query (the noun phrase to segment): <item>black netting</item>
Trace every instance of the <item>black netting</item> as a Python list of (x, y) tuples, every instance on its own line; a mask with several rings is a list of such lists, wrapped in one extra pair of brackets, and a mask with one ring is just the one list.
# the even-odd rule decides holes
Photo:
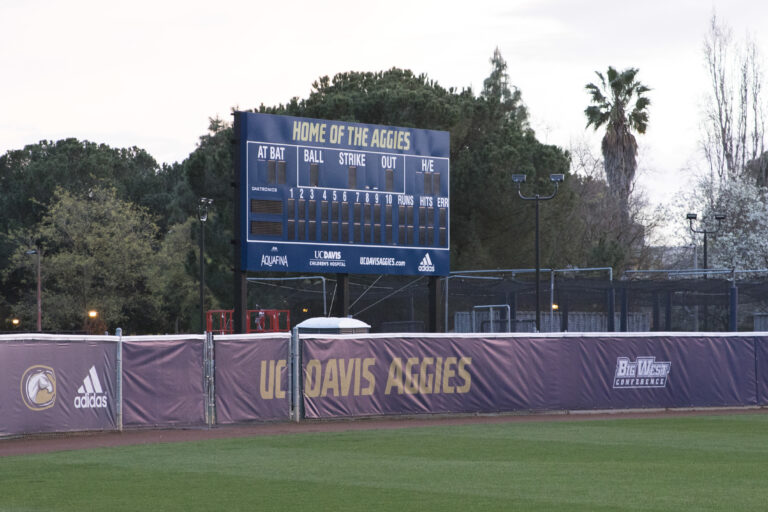
[[(548, 271), (542, 271), (539, 288), (541, 332), (549, 332), (668, 331), (729, 331), (734, 318), (739, 331), (768, 330), (768, 276), (730, 279), (719, 276), (660, 274), (633, 274), (613, 281), (606, 270), (595, 271), (555, 271), (554, 280)], [(536, 332), (536, 283), (533, 271), (490, 271), (486, 272), (458, 272), (440, 280), (443, 292), (440, 307), (441, 330), (452, 332)], [(371, 325), (371, 332), (425, 332), (429, 325), (429, 300), (428, 277), (413, 277), (353, 275), (349, 277), (350, 315)], [(291, 323), (295, 325), (306, 318), (329, 315), (338, 299), (335, 275), (326, 275), (324, 281), (316, 276), (287, 280), (250, 280), (248, 308), (285, 309), (291, 310)]]

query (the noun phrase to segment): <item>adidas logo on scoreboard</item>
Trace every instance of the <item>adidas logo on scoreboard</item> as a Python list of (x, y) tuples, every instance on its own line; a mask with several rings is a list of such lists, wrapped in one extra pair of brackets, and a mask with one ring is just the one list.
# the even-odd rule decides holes
[(418, 271), (423, 272), (435, 272), (435, 267), (430, 257), (429, 253), (426, 253), (420, 263), (418, 267)]
[(103, 390), (97, 373), (94, 366), (92, 366), (83, 381), (83, 383), (77, 390), (78, 395), (74, 398), (74, 406), (79, 409), (96, 408), (107, 408), (107, 397)]

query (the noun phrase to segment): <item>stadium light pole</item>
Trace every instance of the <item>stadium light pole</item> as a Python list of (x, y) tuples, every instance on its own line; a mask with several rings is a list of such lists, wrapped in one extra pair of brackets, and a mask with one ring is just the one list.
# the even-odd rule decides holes
[(714, 216), (717, 222), (714, 229), (707, 229), (703, 218), (701, 222), (703, 228), (698, 230), (694, 228), (693, 224), (697, 217), (697, 213), (689, 213), (685, 216), (689, 221), (689, 226), (692, 233), (697, 234), (703, 234), (703, 268), (705, 272), (705, 279), (708, 268), (707, 235), (714, 234), (718, 232), (721, 226), (721, 222), (726, 219), (726, 214), (716, 213)]
[(25, 254), (30, 255), (36, 255), (36, 263), (37, 285), (37, 332), (42, 332), (42, 312), (41, 289), (41, 252), (39, 248), (26, 250)]
[(208, 216), (208, 210), (213, 202), (213, 199), (201, 197), (198, 203), (198, 216), (200, 223), (200, 310), (201, 328), (204, 334), (206, 330), (205, 318), (204, 303), (205, 276), (204, 261), (205, 242), (204, 239), (204, 226)]
[[(721, 213), (715, 213), (715, 218), (717, 222), (714, 229), (707, 229), (705, 219), (700, 220), (702, 228), (697, 230), (693, 226), (694, 221), (697, 220), (697, 213), (689, 213), (685, 216), (688, 220), (690, 229), (694, 234), (703, 234), (703, 261), (704, 279), (708, 279), (708, 263), (707, 240), (708, 235), (717, 233), (719, 231), (722, 221), (726, 219), (726, 215)], [(705, 331), (708, 330), (708, 315), (709, 305), (708, 300), (705, 295), (704, 312), (704, 327)]]
[(535, 202), (535, 266), (536, 294), (536, 328), (537, 332), (541, 332), (541, 316), (540, 293), (540, 254), (539, 231), (539, 202), (549, 200), (554, 198), (558, 191), (558, 185), (564, 181), (564, 174), (550, 174), (549, 178), (554, 185), (554, 190), (551, 194), (543, 196), (538, 193), (532, 196), (524, 196), (521, 190), (521, 186), (526, 180), (526, 174), (512, 174), (512, 180), (517, 186), (518, 194), (521, 199)]

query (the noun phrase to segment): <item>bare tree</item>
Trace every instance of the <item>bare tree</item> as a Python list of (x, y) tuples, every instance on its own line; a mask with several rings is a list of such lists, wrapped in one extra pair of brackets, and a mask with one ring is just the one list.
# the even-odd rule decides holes
[(753, 175), (760, 172), (764, 183), (766, 171), (761, 164), (752, 170), (765, 151), (765, 110), (762, 94), (763, 73), (759, 51), (754, 41), (746, 38), (743, 48), (734, 42), (731, 29), (713, 15), (704, 42), (704, 52), (710, 83), (710, 92), (706, 103), (701, 146), (708, 164), (711, 178), (717, 178), (721, 184), (730, 180), (752, 177), (760, 182), (761, 176)]
[[(630, 194), (627, 201), (628, 212), (627, 216), (617, 214), (622, 208), (621, 200), (612, 192), (607, 184), (603, 160), (600, 154), (592, 150), (586, 140), (572, 142), (569, 148), (572, 177), (568, 186), (580, 199), (573, 211), (573, 217), (579, 219), (578, 227), (574, 227), (564, 236), (588, 265), (597, 266), (612, 266), (618, 270), (630, 267), (648, 268), (655, 266), (653, 250), (649, 243), (656, 238), (664, 218), (663, 212), (652, 209), (642, 189), (636, 190), (634, 177), (629, 186)], [(638, 154), (638, 165), (642, 160), (642, 154)]]
[(599, 180), (606, 181), (603, 158), (592, 150), (587, 139), (583, 138), (575, 141), (571, 141), (568, 151), (571, 159), (571, 170), (572, 172), (594, 180)]

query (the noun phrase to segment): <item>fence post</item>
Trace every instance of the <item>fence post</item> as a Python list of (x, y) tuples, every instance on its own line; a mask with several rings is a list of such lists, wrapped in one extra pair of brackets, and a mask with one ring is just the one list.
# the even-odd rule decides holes
[(206, 415), (206, 422), (208, 427), (214, 426), (216, 422), (215, 389), (215, 364), (214, 351), (213, 332), (206, 332), (204, 344), (204, 367), (205, 389)]
[(122, 371), (123, 361), (122, 354), (123, 350), (122, 333), (122, 328), (117, 328), (115, 333), (118, 338), (117, 342), (116, 365), (116, 420), (118, 431), (123, 432), (123, 384)]
[(621, 304), (620, 327), (620, 332), (628, 332), (628, 296), (626, 283), (621, 289)]
[(560, 301), (562, 305), (560, 309), (561, 315), (561, 332), (568, 332), (569, 328), (568, 322), (569, 320), (569, 308), (568, 297), (564, 291), (563, 291), (560, 298)]
[(667, 291), (666, 297), (665, 316), (665, 329), (667, 332), (672, 331), (672, 298), (673, 296), (671, 291)]
[(738, 332), (738, 289), (734, 281), (730, 288), (730, 304), (729, 327), (730, 332)]
[(291, 332), (290, 347), (290, 353), (291, 365), (290, 363), (291, 373), (290, 377), (291, 385), (291, 400), (292, 404), (291, 417), (293, 421), (300, 422), (301, 416), (301, 391), (300, 387), (301, 379), (301, 369), (300, 346), (298, 327), (294, 327)]
[(607, 331), (610, 332), (615, 332), (615, 293), (612, 283), (611, 286), (607, 291), (608, 314)]
[(442, 282), (438, 276), (428, 276), (428, 293), (429, 291), (428, 306), (429, 315), (428, 322), (428, 332), (438, 333), (442, 331), (443, 323), (441, 318), (442, 312), (441, 306), (442, 298)]
[(510, 332), (517, 332), (517, 292), (513, 292), (511, 297), (507, 297), (507, 301), (510, 305), (511, 312), (510, 317)]

